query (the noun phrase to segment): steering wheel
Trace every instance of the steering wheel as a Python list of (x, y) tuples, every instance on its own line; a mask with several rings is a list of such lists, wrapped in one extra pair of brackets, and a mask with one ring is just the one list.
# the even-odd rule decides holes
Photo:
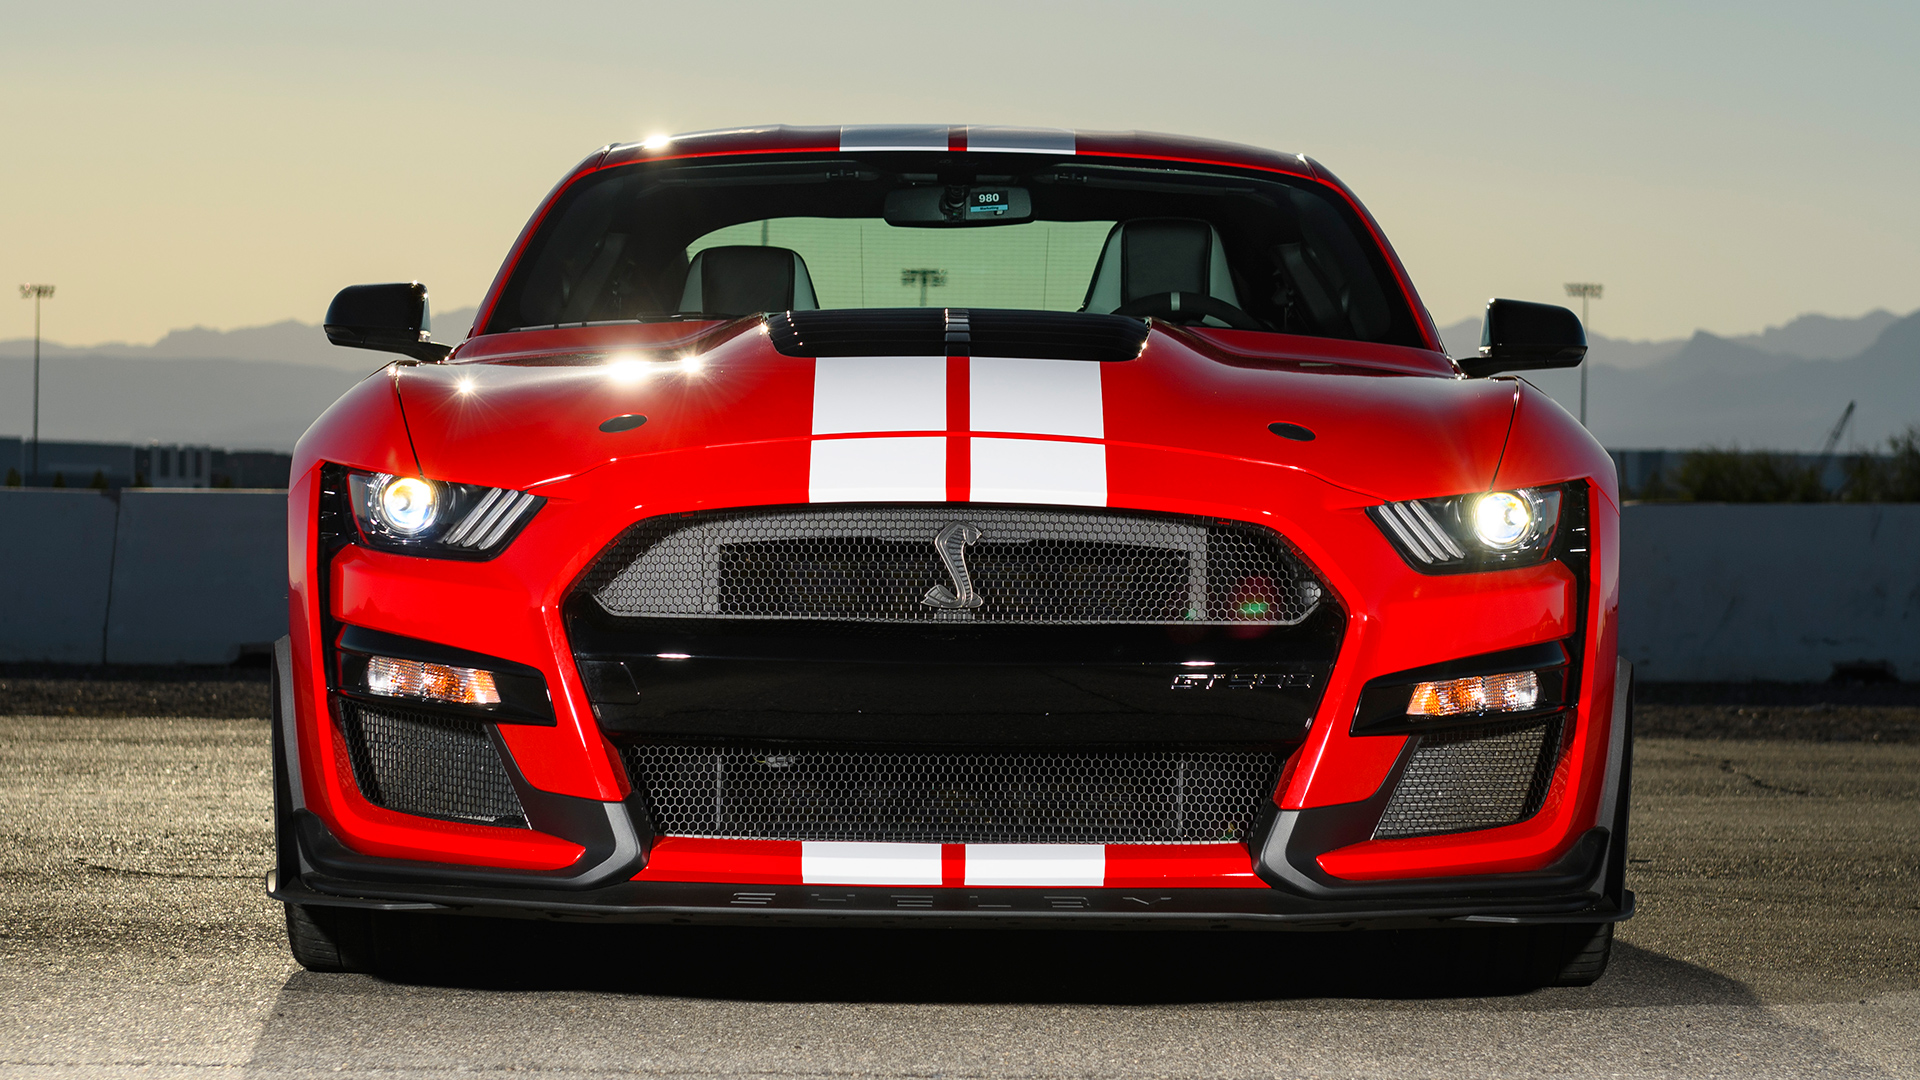
[(1239, 308), (1207, 294), (1190, 292), (1170, 292), (1139, 297), (1113, 311), (1115, 315), (1138, 317), (1152, 317), (1176, 323), (1192, 323), (1210, 316), (1224, 322), (1231, 328), (1247, 330), (1266, 330), (1266, 326)]

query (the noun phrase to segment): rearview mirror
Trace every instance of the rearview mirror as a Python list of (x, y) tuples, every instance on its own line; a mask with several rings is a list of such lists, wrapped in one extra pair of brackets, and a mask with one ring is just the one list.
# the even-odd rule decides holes
[(452, 347), (430, 341), (430, 311), (427, 287), (418, 282), (350, 286), (337, 293), (325, 315), (324, 328), (331, 343), (342, 346), (396, 352), (422, 361), (437, 362), (447, 357)]
[(1507, 371), (1578, 367), (1587, 352), (1587, 341), (1579, 318), (1565, 307), (1506, 299), (1492, 299), (1487, 305), (1479, 356), (1455, 360), (1468, 376), (1481, 377)]
[(910, 227), (956, 227), (1024, 223), (1032, 218), (1031, 195), (1026, 188), (1003, 185), (981, 186), (950, 185), (907, 187), (888, 192), (884, 206), (884, 217), (888, 225)]

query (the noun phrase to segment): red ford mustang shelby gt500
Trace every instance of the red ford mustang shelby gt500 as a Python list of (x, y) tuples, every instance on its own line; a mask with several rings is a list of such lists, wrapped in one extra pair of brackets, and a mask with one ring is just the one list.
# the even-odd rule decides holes
[(294, 955), (310, 968), (367, 967), (399, 911), (633, 920), (951, 926), (1494, 927), (1489, 945), (1544, 981), (1592, 982), (1633, 899), (1623, 886), (1630, 740), (1626, 667), (1616, 659), (1618, 493), (1610, 458), (1564, 410), (1509, 370), (1577, 365), (1586, 349), (1578, 319), (1560, 307), (1493, 300), (1479, 357), (1453, 360), (1378, 226), (1343, 184), (1307, 157), (1175, 137), (982, 127), (852, 127), (730, 130), (600, 149), (566, 177), (530, 220), (457, 347), (430, 341), (426, 288), (416, 283), (347, 288), (325, 318), (333, 341), (404, 356), (342, 397), (299, 442), (289, 512), (291, 634), (276, 652), (277, 865), (268, 889), (286, 904)]

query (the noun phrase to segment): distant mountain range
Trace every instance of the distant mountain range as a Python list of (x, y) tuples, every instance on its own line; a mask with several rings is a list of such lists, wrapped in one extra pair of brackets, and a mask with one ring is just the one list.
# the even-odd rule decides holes
[[(1711, 446), (1803, 451), (1818, 451), (1850, 401), (1858, 406), (1840, 448), (1881, 449), (1887, 438), (1920, 423), (1920, 310), (1904, 317), (1876, 310), (1852, 320), (1810, 314), (1754, 335), (1726, 339), (1703, 331), (1686, 340), (1663, 342), (1621, 342), (1596, 334), (1590, 337), (1587, 420), (1590, 428), (1610, 448), (1692, 448)], [(1578, 371), (1539, 372), (1529, 379), (1577, 416), (1579, 399)], [(1470, 355), (1479, 346), (1479, 321), (1465, 320), (1441, 329), (1452, 355)]]
[[(1859, 404), (1846, 442), (1865, 450), (1920, 420), (1920, 311), (1904, 317), (1876, 310), (1854, 319), (1807, 315), (1757, 334), (1724, 339), (1701, 331), (1688, 340), (1632, 341), (1591, 335), (1588, 423), (1606, 445), (1617, 448), (1689, 448), (1707, 445), (1816, 451), (1849, 401)], [(43, 438), (207, 443), (232, 448), (288, 450), (313, 419), (352, 384), (385, 364), (384, 354), (331, 346), (317, 326), (291, 321), (224, 332), (200, 328), (174, 331), (152, 345), (43, 346), (41, 417)], [(0, 341), (0, 433), (25, 435), (30, 427), (31, 340)], [(1578, 372), (1543, 372), (1532, 380), (1572, 411), (1578, 410)], [(1452, 355), (1470, 355), (1478, 346), (1480, 324), (1472, 318), (1441, 329)], [(468, 308), (435, 315), (442, 339), (459, 340), (475, 315)]]

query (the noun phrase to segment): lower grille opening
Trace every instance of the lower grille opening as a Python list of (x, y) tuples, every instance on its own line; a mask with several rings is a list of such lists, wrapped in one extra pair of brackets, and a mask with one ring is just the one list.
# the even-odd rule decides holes
[(1563, 720), (1558, 716), (1541, 721), (1470, 726), (1421, 735), (1405, 771), (1373, 835), (1375, 839), (1401, 838), (1462, 832), (1520, 823), (1540, 810), (1559, 758)]
[(340, 716), (356, 781), (369, 803), (402, 813), (501, 826), (528, 827), (524, 811), (484, 723), (452, 719), (416, 711), (375, 707), (353, 702), (341, 702)]
[(700, 745), (636, 744), (623, 750), (631, 781), (645, 794), (658, 834), (743, 839), (981, 843), (1202, 843), (1243, 841), (1273, 789), (1281, 758), (1279, 752), (1199, 750), (1011, 752), (966, 749), (929, 751), (887, 748), (797, 748), (768, 745)]

